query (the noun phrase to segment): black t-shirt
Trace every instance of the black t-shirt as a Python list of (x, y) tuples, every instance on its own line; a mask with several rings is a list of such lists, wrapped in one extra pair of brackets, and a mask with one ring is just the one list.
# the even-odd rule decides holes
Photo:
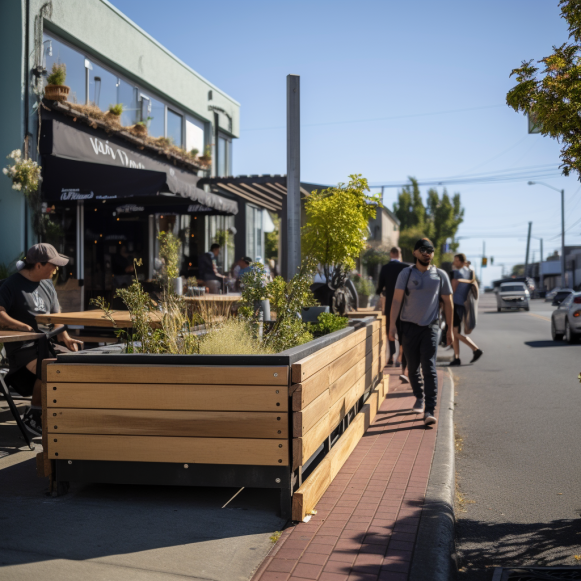
[[(37, 325), (35, 315), (61, 312), (55, 288), (50, 280), (43, 280), (39, 282), (32, 282), (19, 273), (14, 273), (0, 285), (0, 307), (4, 308), (10, 317), (30, 326), (36, 331), (48, 332), (48, 327), (44, 325)], [(32, 343), (6, 343), (5, 347), (8, 358), (18, 350), (29, 347)]]

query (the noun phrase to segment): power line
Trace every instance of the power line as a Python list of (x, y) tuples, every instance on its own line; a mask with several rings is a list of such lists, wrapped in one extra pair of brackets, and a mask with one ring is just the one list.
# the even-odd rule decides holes
[[(317, 123), (301, 124), (301, 127), (311, 127), (333, 125), (338, 125), (360, 123), (394, 120), (409, 118), (441, 115), (466, 112), (478, 110), (495, 108), (506, 107), (506, 104), (500, 104), (496, 105), (492, 105), (467, 108), (441, 111), (425, 113), (408, 114), (402, 115), (377, 118), (360, 119), (356, 120), (334, 121)], [(263, 127), (242, 129), (240, 132), (269, 130), (276, 129), (284, 129), (287, 127), (284, 125), (280, 126)]]

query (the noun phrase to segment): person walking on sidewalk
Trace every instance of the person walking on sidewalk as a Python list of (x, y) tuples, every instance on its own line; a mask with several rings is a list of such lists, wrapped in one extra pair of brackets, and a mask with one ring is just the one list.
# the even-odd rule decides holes
[(434, 246), (429, 239), (423, 238), (416, 242), (413, 253), (416, 263), (402, 271), (397, 278), (390, 315), (389, 340), (394, 340), (397, 333), (397, 320), (400, 319), (400, 332), (399, 339), (406, 357), (409, 371), (409, 378), (416, 401), (413, 407), (415, 413), (424, 413), (424, 424), (428, 426), (437, 423), (434, 414), (437, 401), (437, 383), (436, 360), (439, 335), (440, 299), (443, 303), (446, 322), (448, 326), (447, 337), (447, 344), (453, 344), (453, 313), (452, 290), (449, 278), (445, 272), (431, 264), (434, 254)]
[(448, 365), (453, 366), (461, 366), (460, 353), (460, 341), (469, 346), (473, 352), (471, 363), (476, 362), (483, 354), (482, 350), (468, 337), (461, 334), (465, 311), (465, 305), (471, 285), (475, 282), (475, 272), (470, 268), (466, 257), (462, 252), (455, 255), (453, 264), (455, 268), (452, 282), (454, 310), (453, 320), (454, 330), (454, 360)]
[[(386, 317), (386, 326), (389, 330), (390, 314), (396, 282), (399, 274), (408, 266), (401, 262), (401, 250), (397, 247), (392, 247), (390, 251), (390, 260), (387, 264), (383, 265), (380, 272), (376, 294), (380, 296), (383, 304), (382, 310)], [(388, 343), (389, 355), (387, 365), (394, 364), (394, 357), (396, 353), (396, 346), (395, 341), (389, 340)]]

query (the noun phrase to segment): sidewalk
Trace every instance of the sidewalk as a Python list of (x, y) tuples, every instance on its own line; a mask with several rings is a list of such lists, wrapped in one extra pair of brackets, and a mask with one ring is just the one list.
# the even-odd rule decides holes
[[(423, 415), (410, 413), (415, 400), (409, 386), (398, 381), (399, 369), (387, 368), (390, 378), (389, 393), (373, 423), (320, 501), (310, 521), (285, 530), (277, 545), (255, 575), (252, 581), (296, 581), (308, 579), (322, 581), (407, 581), (431, 467), (437, 433), (437, 429), (426, 429), (423, 424)], [(442, 372), (438, 371), (440, 387), (443, 380)]]

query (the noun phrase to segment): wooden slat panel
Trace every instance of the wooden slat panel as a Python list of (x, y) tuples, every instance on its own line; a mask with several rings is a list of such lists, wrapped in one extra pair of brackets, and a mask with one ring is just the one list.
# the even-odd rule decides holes
[(272, 465), (281, 466), (288, 465), (288, 442), (283, 440), (254, 439), (202, 438), (146, 436), (81, 435), (61, 434), (50, 436), (48, 450), (50, 459), (151, 462), (221, 464), (254, 465)]
[(304, 409), (293, 413), (293, 437), (299, 437), (303, 436), (329, 411), (330, 405), (330, 400), (329, 389), (327, 389)]
[(375, 321), (374, 323), (349, 335), (343, 339), (324, 348), (292, 365), (292, 383), (300, 383), (326, 366), (362, 341), (368, 336), (372, 336), (372, 334), (380, 329), (381, 325), (380, 321)]
[(169, 379), (172, 384), (262, 385), (288, 385), (289, 368), (285, 366), (256, 366), (252, 367), (214, 366), (125, 365), (121, 364), (110, 365), (73, 364), (56, 363), (48, 367), (48, 382), (111, 383), (125, 383), (154, 384), (167, 383)]
[(263, 411), (286, 412), (288, 408), (287, 389), (274, 386), (179, 385), (167, 384), (152, 385), (144, 384), (56, 383), (50, 382), (48, 386), (48, 408), (115, 409), (184, 410), (249, 411)]
[(309, 477), (293, 495), (292, 516), (293, 520), (301, 521), (312, 511), (351, 453), (373, 420), (376, 414), (371, 405), (366, 404), (352, 422), (334, 447)]
[(204, 437), (249, 438), (285, 439), (288, 433), (287, 415), (268, 412), (177, 411), (143, 410), (85, 409), (51, 408), (46, 422), (49, 434), (63, 433), (69, 434), (126, 435)]
[(292, 439), (293, 451), (293, 470), (305, 463), (329, 435), (330, 431), (328, 417), (326, 413), (317, 423), (304, 437)]
[(313, 401), (326, 389), (352, 367), (358, 363), (358, 360), (363, 358), (365, 354), (371, 347), (368, 343), (375, 344), (379, 336), (378, 332), (371, 337), (367, 337), (361, 336), (362, 340), (352, 348), (346, 351), (332, 362), (302, 382), (291, 386), (291, 391), (293, 403), (293, 410), (298, 411), (303, 409)]

